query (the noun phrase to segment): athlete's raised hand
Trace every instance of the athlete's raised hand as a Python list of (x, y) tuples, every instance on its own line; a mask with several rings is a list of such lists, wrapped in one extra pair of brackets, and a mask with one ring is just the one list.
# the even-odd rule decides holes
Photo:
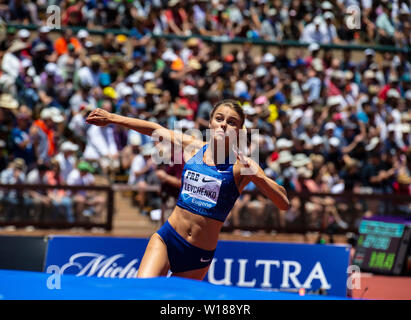
[(235, 154), (239, 162), (247, 169), (248, 169), (248, 174), (254, 174), (258, 172), (259, 166), (255, 161), (248, 157), (244, 155), (244, 154), (237, 146), (233, 145), (232, 147)]
[(99, 126), (105, 126), (111, 123), (111, 118), (112, 114), (105, 110), (100, 108), (96, 108), (98, 109), (93, 110), (86, 119), (87, 123)]

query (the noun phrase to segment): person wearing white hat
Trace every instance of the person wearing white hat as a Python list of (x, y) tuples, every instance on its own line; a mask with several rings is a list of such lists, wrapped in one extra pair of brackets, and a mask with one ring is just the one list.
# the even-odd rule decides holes
[(57, 148), (55, 140), (56, 129), (56, 125), (63, 123), (64, 117), (58, 109), (54, 107), (48, 108), (43, 108), (40, 113), (40, 117), (34, 123), (34, 125), (41, 129), (46, 135), (48, 140), (48, 156), (51, 157), (55, 156), (57, 153)]
[(50, 31), (51, 31), (49, 27), (45, 26), (41, 26), (38, 30), (38, 34), (37, 36), (33, 41), (31, 45), (31, 51), (33, 56), (35, 52), (35, 50), (39, 50), (40, 48), (44, 46), (46, 47), (45, 52), (45, 59), (48, 61), (56, 61), (57, 57), (57, 55), (54, 51), (53, 45), (53, 41), (49, 38)]
[(83, 48), (89, 48), (93, 46), (93, 44), (89, 39), (89, 32), (85, 29), (80, 29), (77, 33), (77, 35), (76, 35), (80, 43)]
[(264, 40), (269, 41), (282, 41), (284, 36), (283, 27), (280, 18), (279, 19), (280, 13), (274, 8), (272, 8), (267, 11), (267, 15), (266, 19), (263, 20), (261, 24), (260, 35)]
[(183, 80), (186, 75), (191, 70), (188, 68), (183, 68), (178, 71), (172, 69), (172, 65), (174, 61), (176, 61), (178, 57), (171, 49), (167, 49), (161, 56), (161, 59), (166, 63), (162, 71), (160, 76), (162, 80), (162, 87), (163, 91), (169, 91), (171, 95), (173, 100), (179, 97), (180, 82)]
[[(234, 141), (240, 138), (240, 131), (244, 126), (245, 115), (241, 106), (234, 100), (222, 100), (216, 104), (211, 112), (209, 126), (211, 134), (207, 137), (209, 141), (204, 142), (202, 136), (198, 138), (176, 131), (172, 131), (154, 122), (122, 116), (99, 109), (94, 110), (86, 119), (87, 123), (101, 127), (114, 124), (134, 130), (149, 136), (163, 137), (163, 141), (183, 148), (185, 160), (182, 177), (180, 193), (177, 204), (167, 221), (150, 239), (139, 267), (137, 277), (142, 278), (161, 276), (166, 276), (170, 269), (173, 275), (193, 279), (202, 280), (207, 273), (212, 261), (218, 241), (219, 233), (245, 186), (251, 182), (281, 210), (289, 210), (289, 205), (286, 190), (268, 177), (257, 162), (245, 156)], [(181, 245), (185, 248), (182, 252), (176, 248)], [(186, 148), (190, 146), (190, 153)]]
[(25, 42), (27, 42), (29, 40), (30, 36), (30, 32), (26, 29), (23, 29), (19, 30), (17, 34), (20, 39)]
[[(109, 174), (115, 170), (120, 166), (119, 158), (120, 154), (115, 139), (113, 127), (109, 126), (90, 126), (87, 130), (86, 134), (87, 136), (87, 141), (83, 156), (86, 161), (97, 163), (104, 174)], [(111, 103), (103, 103), (101, 107), (94, 110), (93, 113), (97, 110), (103, 110), (106, 112), (112, 112), (112, 107)]]
[(294, 144), (292, 140), (289, 140), (285, 138), (281, 138), (276, 141), (276, 149), (280, 152), (284, 150), (288, 150), (292, 148)]
[(76, 154), (75, 154), (79, 149), (78, 145), (75, 144), (70, 141), (64, 141), (60, 146), (60, 151), (55, 157), (56, 160), (59, 164), (61, 172), (62, 177), (64, 181), (67, 181), (68, 177), (70, 173), (75, 167), (77, 161)]
[(19, 76), (19, 72), (21, 68), (20, 52), (28, 48), (28, 44), (19, 39), (12, 41), (11, 45), (4, 54), (1, 62), (1, 66), (0, 85), (3, 86), (3, 91), (7, 92), (11, 94), (17, 94), (16, 81), (17, 77)]
[(312, 22), (307, 24), (304, 28), (301, 34), (299, 41), (307, 44), (315, 42), (320, 44), (327, 43), (329, 38), (327, 34), (326, 33), (325, 24), (323, 18), (320, 16), (316, 16), (312, 21)]
[(266, 52), (268, 53), (265, 53), (262, 59), (262, 63), (267, 64), (268, 64), (268, 65), (273, 63), (274, 61), (275, 63), (275, 56), (270, 52)]
[(198, 99), (198, 89), (192, 86), (188, 85), (183, 87), (181, 93), (182, 97), (183, 98), (179, 99), (180, 104), (182, 104), (186, 106), (188, 110), (191, 110), (191, 114), (187, 116), (187, 120), (192, 121), (194, 121), (198, 108), (199, 104)]
[(333, 44), (339, 44), (342, 42), (339, 38), (336, 27), (333, 23), (334, 19), (335, 18), (333, 13), (329, 11), (328, 11), (324, 13), (323, 17), (325, 21), (324, 29), (325, 29), (326, 38), (325, 43)]

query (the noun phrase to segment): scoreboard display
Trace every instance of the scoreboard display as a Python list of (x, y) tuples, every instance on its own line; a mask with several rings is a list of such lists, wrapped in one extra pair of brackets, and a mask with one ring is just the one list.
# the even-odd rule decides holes
[(353, 260), (353, 264), (359, 266), (362, 271), (391, 275), (399, 275), (403, 272), (407, 258), (407, 254), (411, 236), (411, 224), (401, 221), (389, 218), (377, 219), (368, 218), (362, 220), (359, 229), (359, 237), (356, 246)]

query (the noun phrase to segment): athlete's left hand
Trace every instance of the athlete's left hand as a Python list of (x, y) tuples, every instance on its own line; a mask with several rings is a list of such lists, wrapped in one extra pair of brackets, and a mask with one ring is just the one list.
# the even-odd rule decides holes
[(253, 175), (257, 173), (259, 168), (259, 165), (252, 159), (244, 155), (242, 151), (238, 149), (239, 148), (233, 145), (233, 150), (239, 162), (246, 168), (248, 173), (246, 174), (251, 174)]

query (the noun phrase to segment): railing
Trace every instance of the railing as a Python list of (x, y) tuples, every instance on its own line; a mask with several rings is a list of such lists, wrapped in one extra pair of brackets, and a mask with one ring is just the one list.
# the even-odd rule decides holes
[[(406, 195), (385, 194), (345, 193), (336, 194), (332, 193), (293, 193), (291, 192), (287, 194), (291, 204), (290, 210), (282, 212), (275, 207), (270, 200), (266, 199), (266, 205), (270, 209), (264, 208), (266, 214), (260, 214), (262, 220), (258, 223), (246, 223), (225, 225), (221, 231), (231, 231), (238, 229), (249, 231), (253, 231), (262, 230), (268, 232), (274, 231), (278, 233), (299, 233), (304, 234), (308, 232), (315, 232), (335, 234), (344, 234), (348, 232), (358, 233), (358, 228), (362, 218), (365, 216), (374, 216), (378, 215), (391, 216), (396, 216), (411, 220), (411, 197)], [(255, 196), (261, 193), (255, 191), (242, 193)]]
[[(246, 231), (258, 231), (285, 233), (299, 233), (316, 232), (338, 234), (344, 234), (348, 232), (358, 233), (358, 227), (361, 220), (364, 216), (377, 215), (396, 216), (411, 219), (411, 197), (404, 195), (343, 193), (339, 194), (323, 193), (288, 193), (291, 205), (290, 209), (286, 211), (279, 211), (270, 200), (263, 197), (261, 193), (253, 191), (245, 191), (235, 205), (221, 231), (229, 232), (238, 229)], [(163, 224), (175, 205), (167, 206), (168, 195), (162, 191), (160, 186), (152, 185), (148, 186), (144, 189), (124, 184), (114, 184), (106, 186), (72, 186), (62, 185), (56, 186), (24, 184), (20, 185), (0, 185), (0, 226), (7, 226), (12, 225), (19, 228), (30, 226), (42, 229), (52, 228), (61, 229), (78, 227), (88, 229), (96, 227), (109, 231), (113, 229), (114, 205), (114, 192), (127, 191), (143, 191), (154, 194), (154, 197), (161, 197), (161, 218), (159, 222)], [(63, 217), (52, 217), (52, 204), (45, 208), (32, 201), (31, 192), (45, 192), (58, 189), (71, 192), (70, 198), (74, 209), (75, 205), (75, 193), (82, 192), (93, 192), (97, 195), (102, 193), (106, 194), (103, 205), (106, 213), (103, 217), (91, 217), (86, 221), (80, 219), (70, 222)], [(41, 212), (45, 214), (39, 218)], [(10, 202), (10, 198), (15, 200)]]
[[(87, 229), (96, 228), (103, 228), (107, 230), (112, 230), (113, 225), (114, 203), (114, 192), (112, 187), (108, 186), (85, 186), (49, 185), (19, 184), (4, 184), (0, 186), (0, 226), (7, 226), (12, 225), (18, 228), (31, 226), (36, 228), (45, 229), (51, 228), (62, 229), (78, 227)], [(90, 205), (84, 202), (84, 211), (76, 213), (76, 193), (83, 192), (106, 193), (105, 197), (99, 205), (104, 207), (106, 212), (102, 216), (96, 217), (91, 214), (86, 218), (78, 216), (90, 209)], [(30, 192), (38, 193), (42, 196), (46, 196), (49, 190), (62, 190), (70, 192), (67, 197), (65, 205), (51, 202), (47, 204), (43, 203)], [(61, 211), (66, 211), (71, 205), (74, 221), (70, 222)]]
[[(151, 37), (155, 39), (165, 39), (170, 40), (175, 39), (186, 40), (192, 37), (198, 38), (203, 41), (213, 43), (219, 46), (226, 44), (241, 44), (250, 43), (259, 46), (269, 46), (308, 47), (310, 43), (305, 43), (294, 40), (274, 41), (268, 41), (260, 39), (251, 39), (238, 37), (234, 38), (223, 36), (206, 36), (198, 35), (182, 36), (171, 34), (152, 34)], [(320, 44), (320, 48), (324, 49), (343, 50), (363, 51), (368, 48), (371, 48), (378, 52), (400, 52), (411, 53), (411, 47), (408, 46), (401, 47), (382, 45), (360, 44)], [(130, 30), (126, 29), (106, 29), (102, 30), (94, 29), (89, 29), (82, 27), (72, 26), (74, 27), (62, 27), (58, 29), (54, 29), (51, 31), (62, 33), (68, 28), (69, 28), (76, 32), (81, 29), (85, 29), (92, 35), (99, 35), (101, 36), (107, 33), (130, 35)], [(20, 29), (24, 28), (33, 31), (35, 31), (40, 27), (34, 24), (29, 25), (13, 24), (11, 23), (7, 25)]]

